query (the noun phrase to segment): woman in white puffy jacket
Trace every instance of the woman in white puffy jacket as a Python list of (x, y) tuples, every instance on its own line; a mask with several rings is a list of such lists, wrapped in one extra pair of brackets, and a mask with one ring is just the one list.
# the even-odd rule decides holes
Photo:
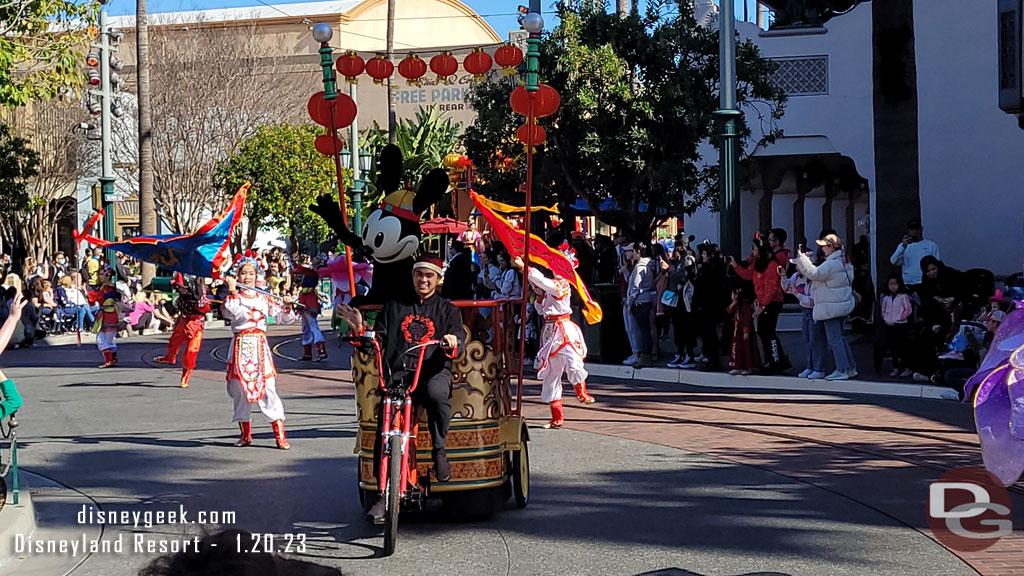
[(813, 320), (824, 324), (827, 341), (835, 357), (836, 371), (824, 378), (830, 381), (847, 380), (857, 375), (854, 357), (843, 333), (843, 327), (846, 319), (855, 307), (855, 299), (852, 288), (853, 268), (851, 264), (847, 263), (841, 242), (835, 234), (830, 234), (817, 242), (825, 255), (825, 261), (818, 266), (813, 265), (806, 253), (800, 253), (794, 261), (798, 269), (810, 282), (811, 296), (813, 300)]

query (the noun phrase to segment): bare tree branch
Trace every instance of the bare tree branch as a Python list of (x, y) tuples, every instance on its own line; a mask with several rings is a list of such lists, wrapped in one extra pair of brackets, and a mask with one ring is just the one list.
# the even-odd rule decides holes
[[(191, 232), (213, 213), (221, 209), (224, 197), (212, 187), (212, 179), (218, 163), (232, 153), (240, 142), (268, 122), (302, 121), (306, 115), (305, 101), (316, 90), (318, 69), (306, 66), (307, 74), (295, 73), (279, 50), (267, 45), (254, 27), (199, 23), (188, 28), (150, 28), (154, 171), (154, 194), (160, 217), (177, 233)], [(115, 157), (125, 158), (118, 172), (134, 185), (137, 181), (137, 131), (133, 125), (134, 103), (125, 99), (126, 110), (116, 130)]]

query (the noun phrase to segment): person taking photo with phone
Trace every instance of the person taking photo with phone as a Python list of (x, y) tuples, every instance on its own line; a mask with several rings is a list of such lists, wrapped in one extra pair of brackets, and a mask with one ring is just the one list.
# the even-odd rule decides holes
[(941, 260), (939, 246), (933, 241), (923, 238), (923, 229), (920, 219), (915, 218), (908, 221), (907, 232), (891, 257), (891, 265), (901, 267), (903, 282), (910, 291), (916, 292), (922, 282), (921, 260), (928, 255), (934, 256), (937, 260)]

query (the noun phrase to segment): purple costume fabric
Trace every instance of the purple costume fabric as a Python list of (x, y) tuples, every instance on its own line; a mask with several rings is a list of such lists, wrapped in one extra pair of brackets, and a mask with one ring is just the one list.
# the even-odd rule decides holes
[(975, 418), (985, 467), (1006, 486), (1013, 484), (1024, 474), (1024, 302), (1015, 302), (1015, 308), (1001, 324), (995, 335), (990, 349), (977, 372), (965, 385), (965, 399), (972, 398), (972, 391), (977, 387), (977, 394), (974, 401)]

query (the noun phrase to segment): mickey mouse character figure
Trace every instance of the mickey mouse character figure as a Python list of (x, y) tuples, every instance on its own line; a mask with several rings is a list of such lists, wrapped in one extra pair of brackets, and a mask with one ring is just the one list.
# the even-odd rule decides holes
[(365, 297), (354, 298), (351, 305), (370, 304), (382, 304), (397, 299), (409, 299), (415, 295), (409, 280), (421, 237), (420, 216), (431, 206), (440, 200), (449, 187), (448, 172), (442, 168), (433, 169), (424, 176), (415, 190), (400, 189), (403, 171), (402, 167), (403, 159), (400, 149), (394, 145), (388, 145), (382, 151), (377, 163), (379, 172), (376, 188), (388, 192), (379, 208), (370, 214), (360, 237), (345, 225), (342, 213), (333, 194), (321, 195), (309, 210), (322, 218), (343, 243), (357, 250), (368, 251), (374, 260), (373, 279), (369, 293)]

